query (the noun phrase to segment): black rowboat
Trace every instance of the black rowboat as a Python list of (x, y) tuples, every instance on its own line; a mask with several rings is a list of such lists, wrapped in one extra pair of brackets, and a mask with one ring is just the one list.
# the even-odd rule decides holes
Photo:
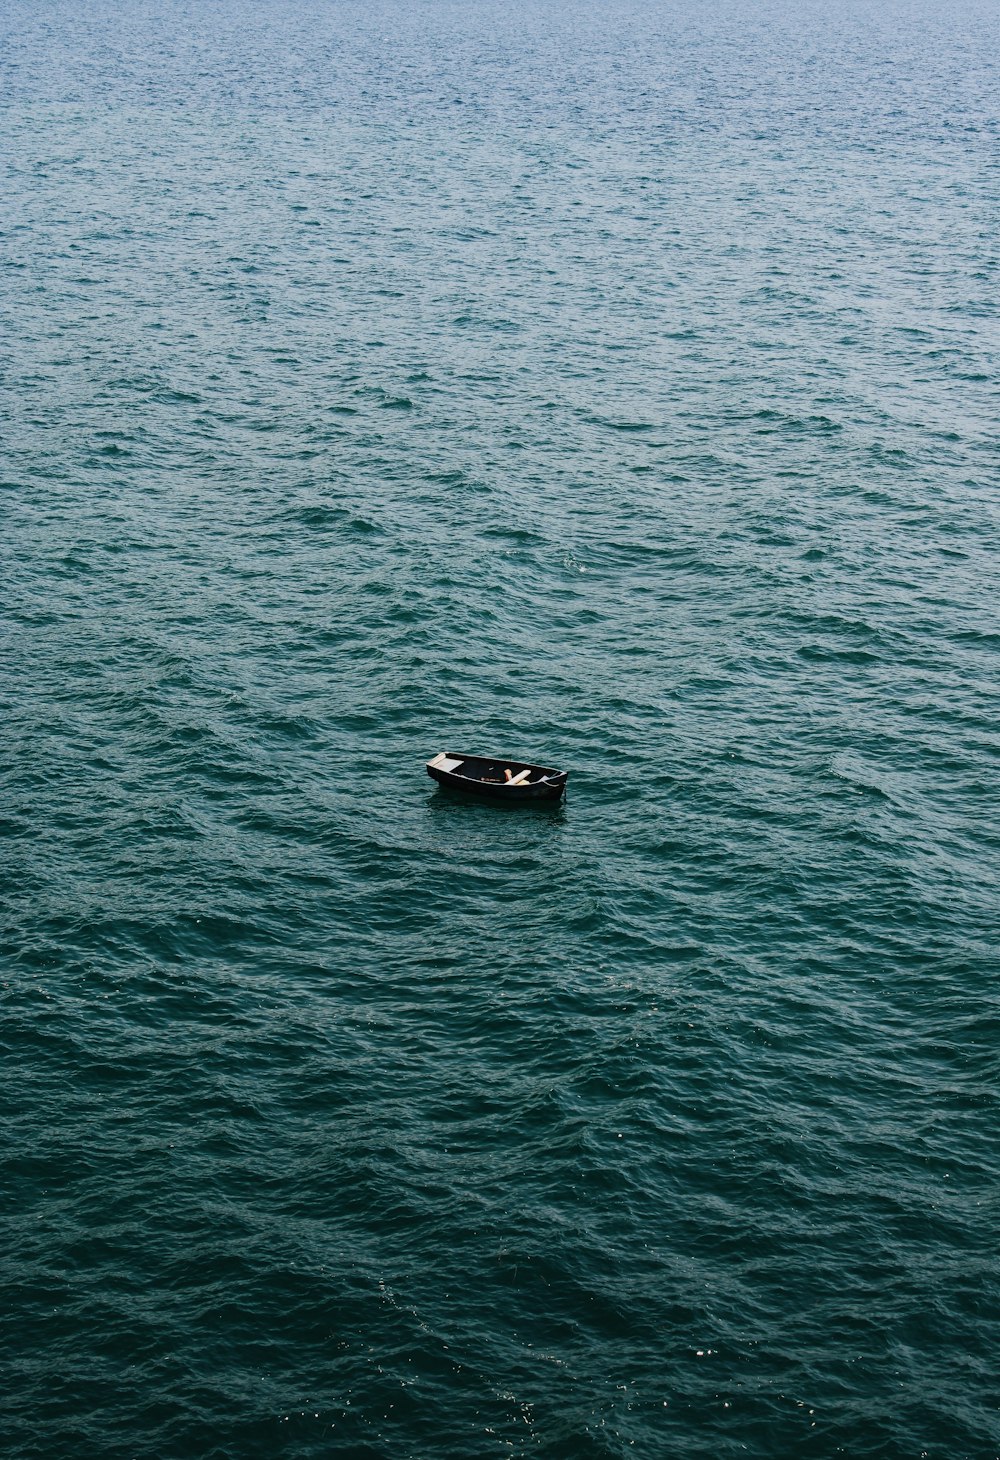
[(563, 795), (569, 772), (511, 760), (443, 752), (427, 763), (428, 775), (444, 786), (513, 803), (558, 799)]

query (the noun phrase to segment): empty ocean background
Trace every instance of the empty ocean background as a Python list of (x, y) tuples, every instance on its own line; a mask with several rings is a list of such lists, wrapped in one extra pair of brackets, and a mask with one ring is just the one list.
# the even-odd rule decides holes
[[(7, 0), (0, 23), (0, 770), (0, 1275), (0, 1451), (12, 1460), (442, 1460), (828, 1456), (991, 1460), (1000, 1453), (1000, 1132), (997, 1061), (1000, 1044), (1000, 11), (992, 2), (592, 0)], [(440, 749), (533, 758), (571, 770), (565, 804), (524, 813), (449, 798), (423, 771)]]

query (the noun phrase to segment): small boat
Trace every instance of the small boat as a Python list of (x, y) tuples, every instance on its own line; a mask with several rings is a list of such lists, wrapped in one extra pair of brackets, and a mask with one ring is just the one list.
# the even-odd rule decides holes
[(512, 803), (560, 799), (565, 789), (569, 772), (498, 757), (485, 757), (443, 752), (427, 763), (428, 774), (439, 783), (450, 788), (482, 795)]

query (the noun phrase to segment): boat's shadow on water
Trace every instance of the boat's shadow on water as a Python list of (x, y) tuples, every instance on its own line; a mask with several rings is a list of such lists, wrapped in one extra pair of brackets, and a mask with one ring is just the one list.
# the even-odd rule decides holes
[(483, 817), (529, 817), (533, 820), (545, 819), (554, 822), (564, 821), (567, 810), (567, 798), (565, 794), (556, 801), (538, 799), (514, 802), (490, 798), (448, 787), (439, 786), (427, 797), (428, 808), (433, 814), (465, 820)]

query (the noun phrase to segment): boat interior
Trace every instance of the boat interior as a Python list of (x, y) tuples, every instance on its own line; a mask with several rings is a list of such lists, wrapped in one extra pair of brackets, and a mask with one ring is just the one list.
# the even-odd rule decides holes
[(429, 763), (430, 767), (468, 779), (488, 783), (493, 782), (512, 786), (536, 784), (557, 774), (547, 768), (533, 766), (514, 761), (507, 762), (475, 757), (461, 757), (442, 753)]

